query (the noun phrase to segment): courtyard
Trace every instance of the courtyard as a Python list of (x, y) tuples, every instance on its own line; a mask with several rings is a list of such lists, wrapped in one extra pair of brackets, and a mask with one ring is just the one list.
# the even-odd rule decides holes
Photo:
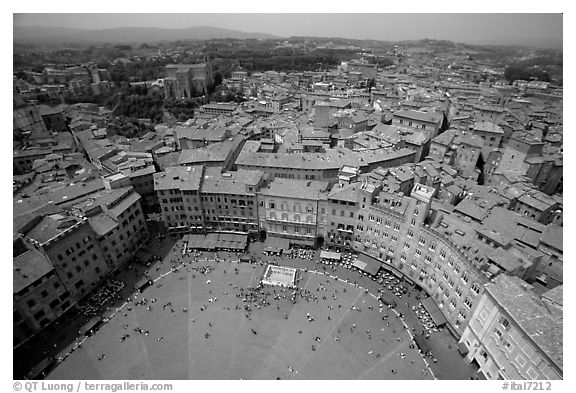
[[(377, 300), (378, 283), (355, 271), (334, 267), (328, 270), (313, 258), (308, 259), (262, 256), (260, 243), (251, 244), (250, 251), (259, 263), (238, 263), (238, 255), (231, 253), (196, 253), (183, 256), (179, 241), (163, 260), (150, 267), (148, 273), (155, 283), (140, 294), (131, 294), (128, 300), (116, 306), (109, 321), (93, 336), (81, 339), (47, 378), (53, 379), (362, 379), (469, 379), (474, 375), (472, 369), (456, 352), (454, 339), (444, 330), (430, 337), (431, 346), (438, 354), (439, 363), (423, 358), (412, 340), (412, 330), (410, 317), (399, 318), (396, 310), (385, 307)], [(298, 269), (296, 289), (260, 284), (269, 262)]]

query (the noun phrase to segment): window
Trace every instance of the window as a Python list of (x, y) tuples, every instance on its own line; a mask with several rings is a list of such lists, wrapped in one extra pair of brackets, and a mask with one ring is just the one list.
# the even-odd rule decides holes
[(393, 242), (397, 242), (397, 237), (393, 235), (391, 237), (391, 241)]
[(418, 215), (418, 209), (414, 209), (414, 213), (412, 214), (417, 215)]
[(416, 220), (415, 219), (411, 219), (411, 225), (414, 226), (416, 225)]
[(440, 256), (443, 260), (446, 256), (446, 252), (443, 248), (441, 251), (440, 249)]
[(415, 235), (414, 234), (410, 229), (407, 233), (407, 235), (410, 239), (411, 238)]
[(478, 294), (480, 290), (480, 286), (476, 283), (475, 282), (472, 286), (472, 291), (476, 294)]
[(387, 219), (386, 221), (385, 219), (385, 226), (389, 228), (390, 228), (391, 224), (391, 221)]
[(463, 296), (462, 295), (462, 292), (460, 287), (457, 287), (455, 290), (455, 294), (459, 297)]
[(410, 246), (409, 243), (405, 242), (403, 247), (405, 251), (406, 250), (409, 250)]
[(458, 313), (458, 317), (464, 320), (466, 320), (466, 315), (461, 309)]
[(419, 240), (419, 244), (421, 245), (425, 245), (425, 239), (422, 237), (420, 237)]
[(421, 254), (421, 250), (417, 249), (415, 253), (415, 255), (418, 259), (420, 257), (422, 253)]
[(400, 231), (400, 224), (396, 223), (394, 225), (394, 230), (396, 231)]
[(522, 367), (524, 367), (526, 365), (526, 361), (524, 357), (520, 354), (518, 354), (515, 359), (518, 364)]
[(32, 299), (28, 300), (27, 303), (28, 307), (32, 307), (37, 303)]
[(436, 249), (436, 245), (434, 244), (430, 244), (429, 249), (433, 251)]
[(471, 299), (467, 297), (464, 302), (464, 304), (468, 309), (472, 308), (472, 303)]
[(505, 317), (501, 317), (500, 322), (500, 323), (504, 328), (508, 330), (510, 325), (510, 323)]
[(349, 216), (351, 217), (349, 218), (353, 218), (354, 216), (354, 212), (350, 212)]

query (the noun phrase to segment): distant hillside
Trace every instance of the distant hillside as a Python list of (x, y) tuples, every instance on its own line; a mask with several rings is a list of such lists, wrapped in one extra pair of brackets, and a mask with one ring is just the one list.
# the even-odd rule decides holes
[(53, 44), (66, 43), (137, 43), (196, 39), (201, 40), (227, 38), (252, 39), (272, 39), (280, 37), (262, 33), (250, 33), (227, 29), (205, 26), (197, 26), (188, 28), (176, 29), (137, 27), (127, 27), (110, 29), (90, 30), (70, 28), (31, 26), (14, 26), (13, 31), (14, 35), (13, 42), (18, 43)]

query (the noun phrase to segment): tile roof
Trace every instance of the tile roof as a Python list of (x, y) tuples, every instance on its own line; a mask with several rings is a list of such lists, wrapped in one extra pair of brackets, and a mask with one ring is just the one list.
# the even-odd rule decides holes
[(169, 167), (163, 172), (154, 173), (154, 190), (167, 190), (171, 189), (190, 190), (194, 190), (199, 191), (202, 179), (204, 166), (200, 165), (198, 166), (189, 166)]
[(50, 272), (55, 270), (49, 261), (42, 252), (36, 249), (32, 249), (24, 253), (13, 259), (13, 293), (16, 294)]
[(394, 117), (399, 117), (421, 121), (430, 123), (439, 124), (442, 120), (442, 114), (435, 112), (425, 112), (410, 110), (402, 110), (394, 113)]
[(552, 314), (541, 299), (525, 287), (525, 282), (516, 277), (500, 274), (492, 282), (486, 285), (486, 290), (510, 316), (529, 338), (530, 337), (543, 352), (562, 370), (563, 366), (563, 317)]
[(321, 198), (321, 194), (327, 191), (329, 184), (330, 183), (322, 181), (300, 180), (287, 179), (279, 178), (275, 178), (268, 186), (268, 187), (261, 190), (262, 195), (269, 196), (283, 197), (300, 199), (317, 200)]
[(545, 244), (549, 245), (557, 249), (562, 252), (563, 250), (563, 228), (555, 224), (549, 224), (546, 228), (541, 237), (541, 242)]

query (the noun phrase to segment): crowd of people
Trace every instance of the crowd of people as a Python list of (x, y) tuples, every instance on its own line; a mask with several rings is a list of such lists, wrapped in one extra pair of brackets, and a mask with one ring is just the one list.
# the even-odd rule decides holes
[(124, 282), (112, 279), (109, 279), (101, 288), (96, 291), (80, 309), (79, 313), (83, 316), (94, 316), (100, 314), (107, 305), (120, 299), (120, 292), (125, 286)]
[(290, 259), (298, 259), (313, 260), (315, 256), (315, 251), (310, 249), (308, 249), (302, 248), (294, 246), (282, 255)]

